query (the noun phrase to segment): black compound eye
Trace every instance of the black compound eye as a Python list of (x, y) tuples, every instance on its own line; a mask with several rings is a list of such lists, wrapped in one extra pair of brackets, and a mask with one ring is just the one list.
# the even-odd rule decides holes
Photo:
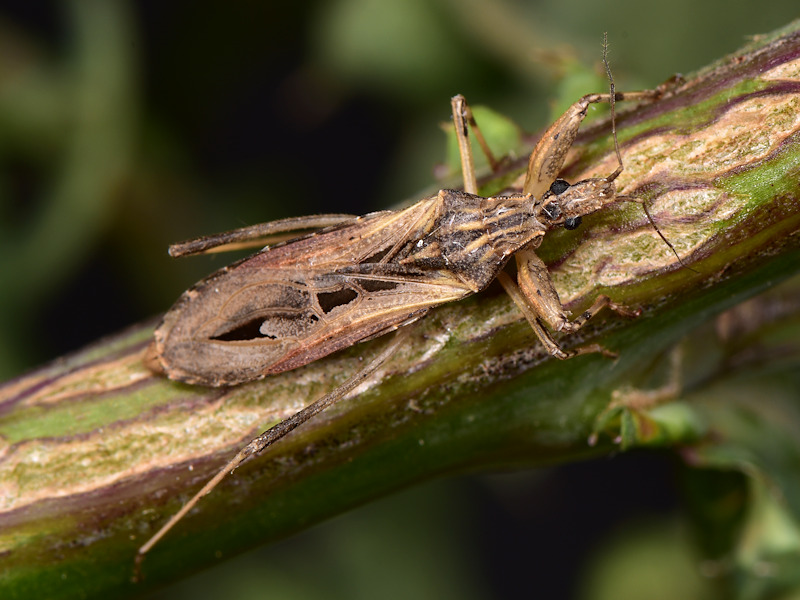
[(582, 220), (581, 216), (577, 216), (575, 217), (569, 217), (565, 219), (564, 225), (565, 229), (569, 230), (573, 230), (577, 228), (581, 224)]
[(546, 218), (550, 220), (554, 220), (558, 219), (561, 215), (561, 210), (559, 205), (555, 202), (550, 202), (543, 207), (543, 212)]
[(559, 195), (568, 189), (571, 185), (565, 180), (561, 179), (557, 179), (550, 185), (550, 190), (554, 195)]

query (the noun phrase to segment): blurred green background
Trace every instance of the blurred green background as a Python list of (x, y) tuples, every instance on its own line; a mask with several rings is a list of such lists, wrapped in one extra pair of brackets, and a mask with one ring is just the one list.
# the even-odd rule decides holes
[[(606, 89), (599, 66), (603, 31), (608, 31), (618, 90), (653, 87), (677, 72), (687, 73), (739, 48), (750, 35), (768, 32), (789, 22), (798, 12), (796, 2), (693, 1), (331, 0), (314, 2), (102, 0), (4, 1), (0, 5), (0, 378), (5, 379), (166, 309), (185, 287), (229, 261), (223, 256), (171, 261), (165, 253), (169, 242), (282, 217), (320, 212), (365, 212), (389, 206), (435, 185), (434, 168), (445, 159), (445, 140), (439, 125), (449, 118), (449, 98), (456, 93), (509, 115), (528, 132), (544, 127), (558, 109), (584, 93)], [(613, 460), (566, 467), (557, 471), (498, 476), (432, 484), (374, 504), (279, 545), (246, 556), (164, 593), (161, 597), (226, 598), (482, 598), (527, 595), (550, 598), (707, 598), (691, 562), (670, 479), (674, 464), (670, 456), (633, 453)], [(628, 572), (643, 573), (644, 584), (611, 575), (610, 557), (619, 556)], [(619, 585), (642, 585), (627, 597)]]

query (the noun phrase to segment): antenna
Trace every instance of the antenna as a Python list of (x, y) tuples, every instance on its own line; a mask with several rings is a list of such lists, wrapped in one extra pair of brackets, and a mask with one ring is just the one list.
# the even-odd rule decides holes
[[(609, 82), (610, 91), (609, 100), (611, 119), (612, 136), (619, 167), (605, 179), (612, 182), (623, 171), (623, 164), (617, 136), (615, 106), (616, 97), (615, 86), (608, 58), (608, 39), (607, 32), (604, 32), (603, 45), (603, 62)], [(664, 236), (655, 222), (650, 213), (645, 200), (631, 196), (618, 196), (618, 199), (625, 201), (631, 201), (639, 203), (642, 207), (647, 219), (664, 242), (671, 250), (676, 257), (682, 268), (686, 268), (698, 274), (698, 271), (684, 264), (672, 243)]]

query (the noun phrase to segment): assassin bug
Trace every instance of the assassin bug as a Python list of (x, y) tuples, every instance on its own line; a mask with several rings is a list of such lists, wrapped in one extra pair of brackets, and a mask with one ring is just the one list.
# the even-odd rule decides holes
[[(236, 385), (302, 366), (333, 352), (398, 329), (398, 334), (372, 361), (335, 390), (252, 440), (139, 550), (137, 563), (200, 499), (250, 456), (258, 453), (344, 396), (376, 370), (403, 343), (408, 330), (401, 328), (423, 317), (432, 307), (480, 292), (496, 277), (526, 317), (539, 339), (553, 356), (561, 359), (592, 352), (614, 355), (596, 343), (566, 351), (558, 345), (544, 324), (556, 331), (574, 332), (605, 306), (626, 317), (639, 314), (600, 295), (586, 311), (572, 321), (561, 304), (546, 267), (534, 252), (549, 229), (578, 227), (581, 218), (619, 200), (642, 201), (617, 194), (615, 180), (623, 169), (613, 118), (616, 100), (652, 100), (662, 91), (616, 93), (604, 49), (603, 58), (610, 84), (609, 94), (588, 94), (575, 103), (547, 130), (531, 153), (522, 192), (507, 196), (479, 197), (468, 134), (471, 127), (486, 154), (491, 156), (463, 96), (452, 98), (452, 111), (462, 163), (464, 190), (443, 190), (403, 210), (375, 212), (361, 217), (332, 214), (282, 220), (190, 241), (170, 247), (171, 256), (181, 256), (256, 244), (305, 230), (313, 232), (268, 247), (217, 272), (187, 290), (165, 316), (156, 332), (149, 359), (153, 368), (178, 381), (209, 386)], [(606, 177), (588, 179), (571, 184), (557, 177), (590, 104), (609, 102), (618, 167)], [(502, 270), (513, 255), (517, 265), (517, 282)]]

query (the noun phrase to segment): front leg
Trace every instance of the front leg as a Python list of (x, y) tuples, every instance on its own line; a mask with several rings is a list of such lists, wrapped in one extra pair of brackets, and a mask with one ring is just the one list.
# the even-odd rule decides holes
[(523, 312), (533, 329), (550, 354), (562, 360), (581, 354), (598, 352), (610, 357), (616, 357), (614, 353), (597, 344), (591, 344), (571, 350), (563, 350), (544, 326), (544, 323), (554, 331), (574, 332), (581, 328), (590, 318), (606, 307), (626, 317), (636, 317), (641, 313), (612, 302), (608, 296), (600, 295), (590, 307), (575, 319), (571, 321), (568, 312), (564, 309), (546, 266), (532, 250), (519, 251), (516, 256), (518, 272), (516, 284), (506, 273), (499, 274), (498, 279), (512, 299)]
[[(664, 92), (660, 89), (624, 93), (620, 92), (587, 94), (568, 108), (544, 133), (530, 155), (525, 181), (523, 187), (523, 193), (529, 193), (539, 198), (547, 191), (562, 169), (567, 153), (572, 146), (582, 122), (586, 116), (589, 106), (596, 103), (608, 103), (612, 104), (616, 101), (651, 101), (656, 99)], [(622, 170), (621, 160), (617, 170), (607, 178), (611, 182)]]

